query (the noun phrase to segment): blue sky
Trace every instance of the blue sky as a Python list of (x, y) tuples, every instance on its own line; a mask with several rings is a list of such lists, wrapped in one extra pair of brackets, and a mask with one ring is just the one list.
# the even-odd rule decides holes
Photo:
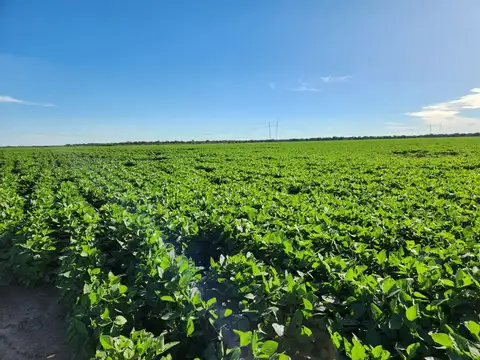
[(279, 121), (279, 138), (304, 137), (426, 133), (431, 126), (441, 132), (480, 131), (480, 20), (480, 0), (329, 1), (313, 0), (169, 1), (91, 0), (76, 1), (0, 0), (0, 145), (35, 145), (135, 140), (268, 139), (268, 124)]

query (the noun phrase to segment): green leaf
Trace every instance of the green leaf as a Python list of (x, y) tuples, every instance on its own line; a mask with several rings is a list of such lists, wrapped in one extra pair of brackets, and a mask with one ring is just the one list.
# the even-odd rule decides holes
[(352, 360), (363, 360), (366, 358), (366, 354), (365, 349), (361, 343), (355, 338), (353, 340), (353, 347), (350, 355)]
[(172, 342), (171, 342), (164, 344), (163, 351), (164, 352), (165, 352), (172, 348), (180, 343), (179, 341), (174, 341)]
[(274, 341), (270, 340), (268, 340), (262, 345), (261, 350), (262, 353), (267, 355), (272, 356), (276, 351), (278, 347), (278, 343)]
[(409, 345), (406, 350), (408, 355), (409, 355), (409, 358), (413, 358), (411, 357), (414, 356), (419, 348), (420, 348), (421, 344), (418, 342), (417, 342)]
[(111, 272), (108, 273), (108, 278), (110, 282), (113, 282), (117, 280), (118, 278), (118, 276), (116, 276)]
[(111, 336), (105, 335), (101, 335), (99, 339), (100, 343), (105, 350), (113, 349), (113, 339)]
[(309, 337), (312, 335), (312, 330), (305, 326), (302, 326), (301, 334), (306, 336)]
[(350, 356), (353, 346), (350, 342), (349, 342), (347, 338), (343, 338), (343, 345), (348, 356), (349, 354)]
[(477, 336), (479, 336), (480, 332), (480, 325), (477, 323), (473, 321), (469, 321), (465, 322), (465, 325), (471, 333)]
[(426, 272), (430, 270), (426, 265), (420, 262), (416, 262), (415, 266), (418, 275), (424, 274)]
[(374, 320), (378, 321), (382, 316), (383, 314), (382, 310), (375, 304), (373, 303), (371, 303), (370, 306), (373, 316)]
[(388, 294), (391, 289), (395, 286), (396, 282), (391, 278), (386, 278), (382, 283), (382, 290), (384, 294)]
[(451, 339), (448, 334), (442, 333), (430, 333), (430, 335), (435, 343), (439, 344), (448, 348), (453, 348), (453, 343)]
[(428, 297), (418, 292), (414, 292), (413, 295), (418, 298), (424, 299), (428, 299)]
[(313, 310), (313, 306), (311, 302), (308, 299), (304, 298), (303, 299), (304, 308), (307, 310), (311, 310), (309, 311)]
[(291, 243), (287, 241), (284, 241), (283, 243), (285, 250), (286, 253), (289, 254), (294, 252), (294, 251), (293, 247)]
[(379, 252), (376, 256), (379, 264), (380, 264), (384, 263), (387, 259), (387, 256), (385, 250), (383, 250)]
[(92, 306), (96, 304), (97, 304), (97, 297), (96, 293), (91, 292), (88, 296), (89, 296), (90, 302)]
[(473, 281), (470, 275), (461, 269), (459, 271), (458, 269), (456, 276), (455, 275), (455, 280), (456, 286), (462, 288), (470, 285), (474, 282)]
[(122, 284), (119, 287), (119, 293), (122, 294), (126, 293), (128, 289), (128, 287)]
[(159, 277), (162, 278), (163, 278), (163, 276), (165, 271), (161, 266), (157, 266), (157, 272)]
[(384, 351), (383, 347), (380, 345), (379, 345), (372, 349), (372, 355), (376, 358), (374, 359), (381, 358), (381, 357)]
[(225, 309), (224, 314), (223, 312), (223, 317), (227, 317), (231, 315), (233, 312), (231, 309)]
[(349, 269), (348, 269), (345, 275), (345, 280), (350, 281), (354, 280), (355, 278), (355, 271), (351, 268)]
[(197, 294), (191, 298), (191, 301), (193, 305), (197, 305), (201, 303), (202, 303), (201, 295)]
[(382, 345), (379, 345), (372, 349), (372, 355), (374, 356), (374, 360), (387, 360), (391, 358), (390, 353), (388, 350), (383, 349)]
[(132, 358), (136, 355), (135, 354), (134, 350), (133, 350), (129, 348), (127, 348), (123, 353), (123, 355), (125, 359), (134, 359)]
[(251, 341), (251, 348), (254, 354), (256, 354), (259, 350), (260, 341), (258, 333), (254, 332)]
[(454, 287), (455, 285), (453, 281), (448, 279), (440, 279), (439, 283), (446, 286), (450, 287)]
[(277, 359), (278, 360), (291, 360), (291, 357), (285, 354), (278, 354)]
[(209, 308), (218, 301), (217, 300), (214, 296), (214, 298), (210, 298), (207, 302), (206, 304), (207, 308)]
[(189, 318), (187, 322), (187, 336), (189, 336), (194, 332), (195, 328), (193, 319)]
[(173, 312), (169, 312), (167, 313), (162, 316), (161, 317), (162, 320), (170, 320), (177, 317), (175, 313)]
[(334, 332), (331, 336), (332, 342), (333, 342), (335, 347), (338, 349), (342, 346), (341, 345), (343, 339), (339, 332)]
[(127, 322), (126, 318), (120, 315), (118, 317), (117, 315), (114, 321), (115, 324), (119, 326), (123, 326)]
[(277, 323), (273, 323), (272, 326), (277, 335), (281, 337), (282, 336), (284, 335), (285, 330), (285, 326), (281, 325)]
[(414, 321), (418, 316), (418, 309), (417, 305), (413, 305), (407, 309), (406, 312), (406, 316), (409, 321)]
[(91, 284), (85, 283), (83, 289), (83, 294), (89, 294), (91, 291)]
[(172, 296), (164, 295), (163, 297), (162, 295), (160, 299), (164, 301), (170, 302), (174, 302), (174, 303), (176, 302), (174, 298)]
[(252, 333), (251, 331), (245, 332), (238, 330), (234, 330), (234, 331), (240, 338), (240, 346), (246, 346), (250, 344), (251, 342), (252, 337)]
[(104, 320), (108, 318), (109, 318), (109, 309), (107, 308), (106, 307), (104, 311), (100, 316), (102, 320)]

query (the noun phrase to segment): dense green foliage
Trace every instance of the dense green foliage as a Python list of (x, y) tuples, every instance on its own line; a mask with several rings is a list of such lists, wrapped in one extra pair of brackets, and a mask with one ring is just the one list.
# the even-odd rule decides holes
[(367, 359), (480, 359), (480, 138), (462, 138), (255, 144), (8, 149), (0, 150), (0, 281), (18, 281), (26, 285), (49, 282), (58, 286), (69, 311), (69, 338), (81, 358), (110, 359), (308, 359), (327, 359), (328, 343), (334, 343), (338, 358)]

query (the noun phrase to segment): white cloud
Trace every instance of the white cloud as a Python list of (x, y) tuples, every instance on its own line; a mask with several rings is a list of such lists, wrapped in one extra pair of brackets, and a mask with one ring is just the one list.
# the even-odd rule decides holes
[(292, 89), (292, 91), (305, 92), (303, 91), (315, 92), (319, 92), (322, 90), (309, 86), (309, 84), (300, 80), (298, 81), (299, 85), (299, 86)]
[(439, 126), (445, 127), (445, 131), (478, 131), (480, 128), (480, 118), (476, 117), (470, 117), (461, 112), (465, 110), (471, 110), (480, 109), (480, 88), (475, 88), (470, 91), (470, 93), (455, 100), (435, 104), (422, 107), (420, 111), (407, 113), (406, 115), (418, 118), (420, 118), (426, 125)]
[(276, 83), (272, 82), (271, 82), (267, 85), (271, 88), (269, 89), (275, 90), (277, 88)]
[(14, 98), (10, 96), (0, 96), (0, 103), (11, 103), (27, 105), (36, 106), (53, 107), (56, 105), (52, 104), (46, 103), (41, 103), (31, 102)]
[(462, 106), (463, 109), (480, 109), (480, 88), (475, 88), (471, 90), (471, 94), (466, 95), (457, 100), (453, 101), (452, 103), (456, 105)]
[(326, 76), (324, 77), (320, 77), (321, 80), (325, 83), (345, 82), (351, 77), (349, 76)]

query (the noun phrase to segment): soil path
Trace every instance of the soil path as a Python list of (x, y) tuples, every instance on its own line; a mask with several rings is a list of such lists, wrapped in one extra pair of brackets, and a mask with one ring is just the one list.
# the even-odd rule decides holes
[(58, 303), (58, 294), (53, 287), (43, 287), (28, 289), (17, 286), (1, 286), (0, 291), (0, 360), (35, 360), (39, 359), (62, 360), (70, 360), (71, 354), (66, 344), (66, 324), (63, 312)]

